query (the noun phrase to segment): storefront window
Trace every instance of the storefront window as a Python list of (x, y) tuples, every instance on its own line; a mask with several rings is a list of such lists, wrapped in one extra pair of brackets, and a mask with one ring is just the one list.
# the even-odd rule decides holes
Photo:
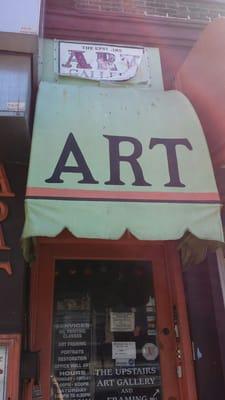
[(4, 346), (0, 345), (0, 400), (5, 400), (6, 398), (6, 394), (7, 376), (7, 366), (8, 350), (7, 346)]
[(159, 349), (157, 342), (156, 327), (156, 313), (151, 262), (85, 261), (64, 260), (56, 262), (55, 273), (54, 313), (53, 334), (51, 390), (51, 400), (93, 400), (158, 400), (162, 399), (160, 379)]

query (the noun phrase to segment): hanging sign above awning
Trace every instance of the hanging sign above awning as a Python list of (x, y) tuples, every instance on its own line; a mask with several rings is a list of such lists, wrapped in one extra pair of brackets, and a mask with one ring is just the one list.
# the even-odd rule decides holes
[(60, 75), (93, 80), (99, 80), (122, 81), (132, 79), (136, 74), (139, 66), (141, 62), (144, 51), (143, 48), (126, 47), (92, 43), (81, 43), (58, 41), (58, 74)]
[(76, 237), (111, 239), (119, 239), (127, 229), (137, 238), (145, 240), (161, 240), (178, 239), (188, 230), (199, 238), (222, 241), (223, 237), (220, 216), (220, 203), (208, 150), (200, 124), (192, 107), (185, 97), (178, 92), (155, 92), (143, 87), (120, 87), (89, 85), (78, 86), (42, 83), (39, 90), (36, 109), (26, 197), (26, 220), (23, 237), (36, 236), (55, 236), (66, 227)]

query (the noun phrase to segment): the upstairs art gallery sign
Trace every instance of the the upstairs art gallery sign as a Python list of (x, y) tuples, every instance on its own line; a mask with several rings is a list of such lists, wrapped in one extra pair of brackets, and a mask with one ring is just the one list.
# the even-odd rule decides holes
[(75, 77), (94, 80), (100, 80), (123, 81), (133, 78), (136, 74), (139, 66), (141, 62), (144, 51), (144, 48), (125, 47), (100, 44), (66, 42), (58, 41), (58, 71), (59, 75)]

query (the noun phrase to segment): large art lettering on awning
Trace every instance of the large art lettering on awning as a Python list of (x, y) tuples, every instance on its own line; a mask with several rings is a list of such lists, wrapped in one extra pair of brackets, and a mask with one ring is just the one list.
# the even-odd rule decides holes
[(127, 229), (139, 239), (152, 240), (178, 239), (188, 230), (201, 239), (223, 240), (220, 218), (220, 204), (208, 150), (200, 124), (192, 107), (185, 97), (178, 92), (154, 92), (144, 87), (121, 87), (110, 85), (81, 85), (77, 86), (47, 83), (42, 83), (39, 90), (36, 111), (29, 173), (26, 197), (26, 220), (24, 236), (54, 236), (67, 227), (76, 237), (119, 239)]

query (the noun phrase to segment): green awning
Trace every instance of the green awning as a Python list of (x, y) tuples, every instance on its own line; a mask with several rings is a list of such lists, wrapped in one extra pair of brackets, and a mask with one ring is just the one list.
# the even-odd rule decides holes
[(66, 228), (76, 237), (110, 239), (119, 239), (127, 229), (137, 238), (143, 240), (169, 240), (181, 238), (187, 230), (201, 239), (223, 241), (222, 227), (220, 217), (220, 202), (207, 146), (200, 123), (190, 103), (181, 93), (175, 91), (165, 92), (153, 92), (149, 88), (129, 85), (122, 87), (115, 85), (69, 85), (42, 82), (40, 86), (37, 100), (26, 199), (26, 219), (23, 237), (55, 236)]

